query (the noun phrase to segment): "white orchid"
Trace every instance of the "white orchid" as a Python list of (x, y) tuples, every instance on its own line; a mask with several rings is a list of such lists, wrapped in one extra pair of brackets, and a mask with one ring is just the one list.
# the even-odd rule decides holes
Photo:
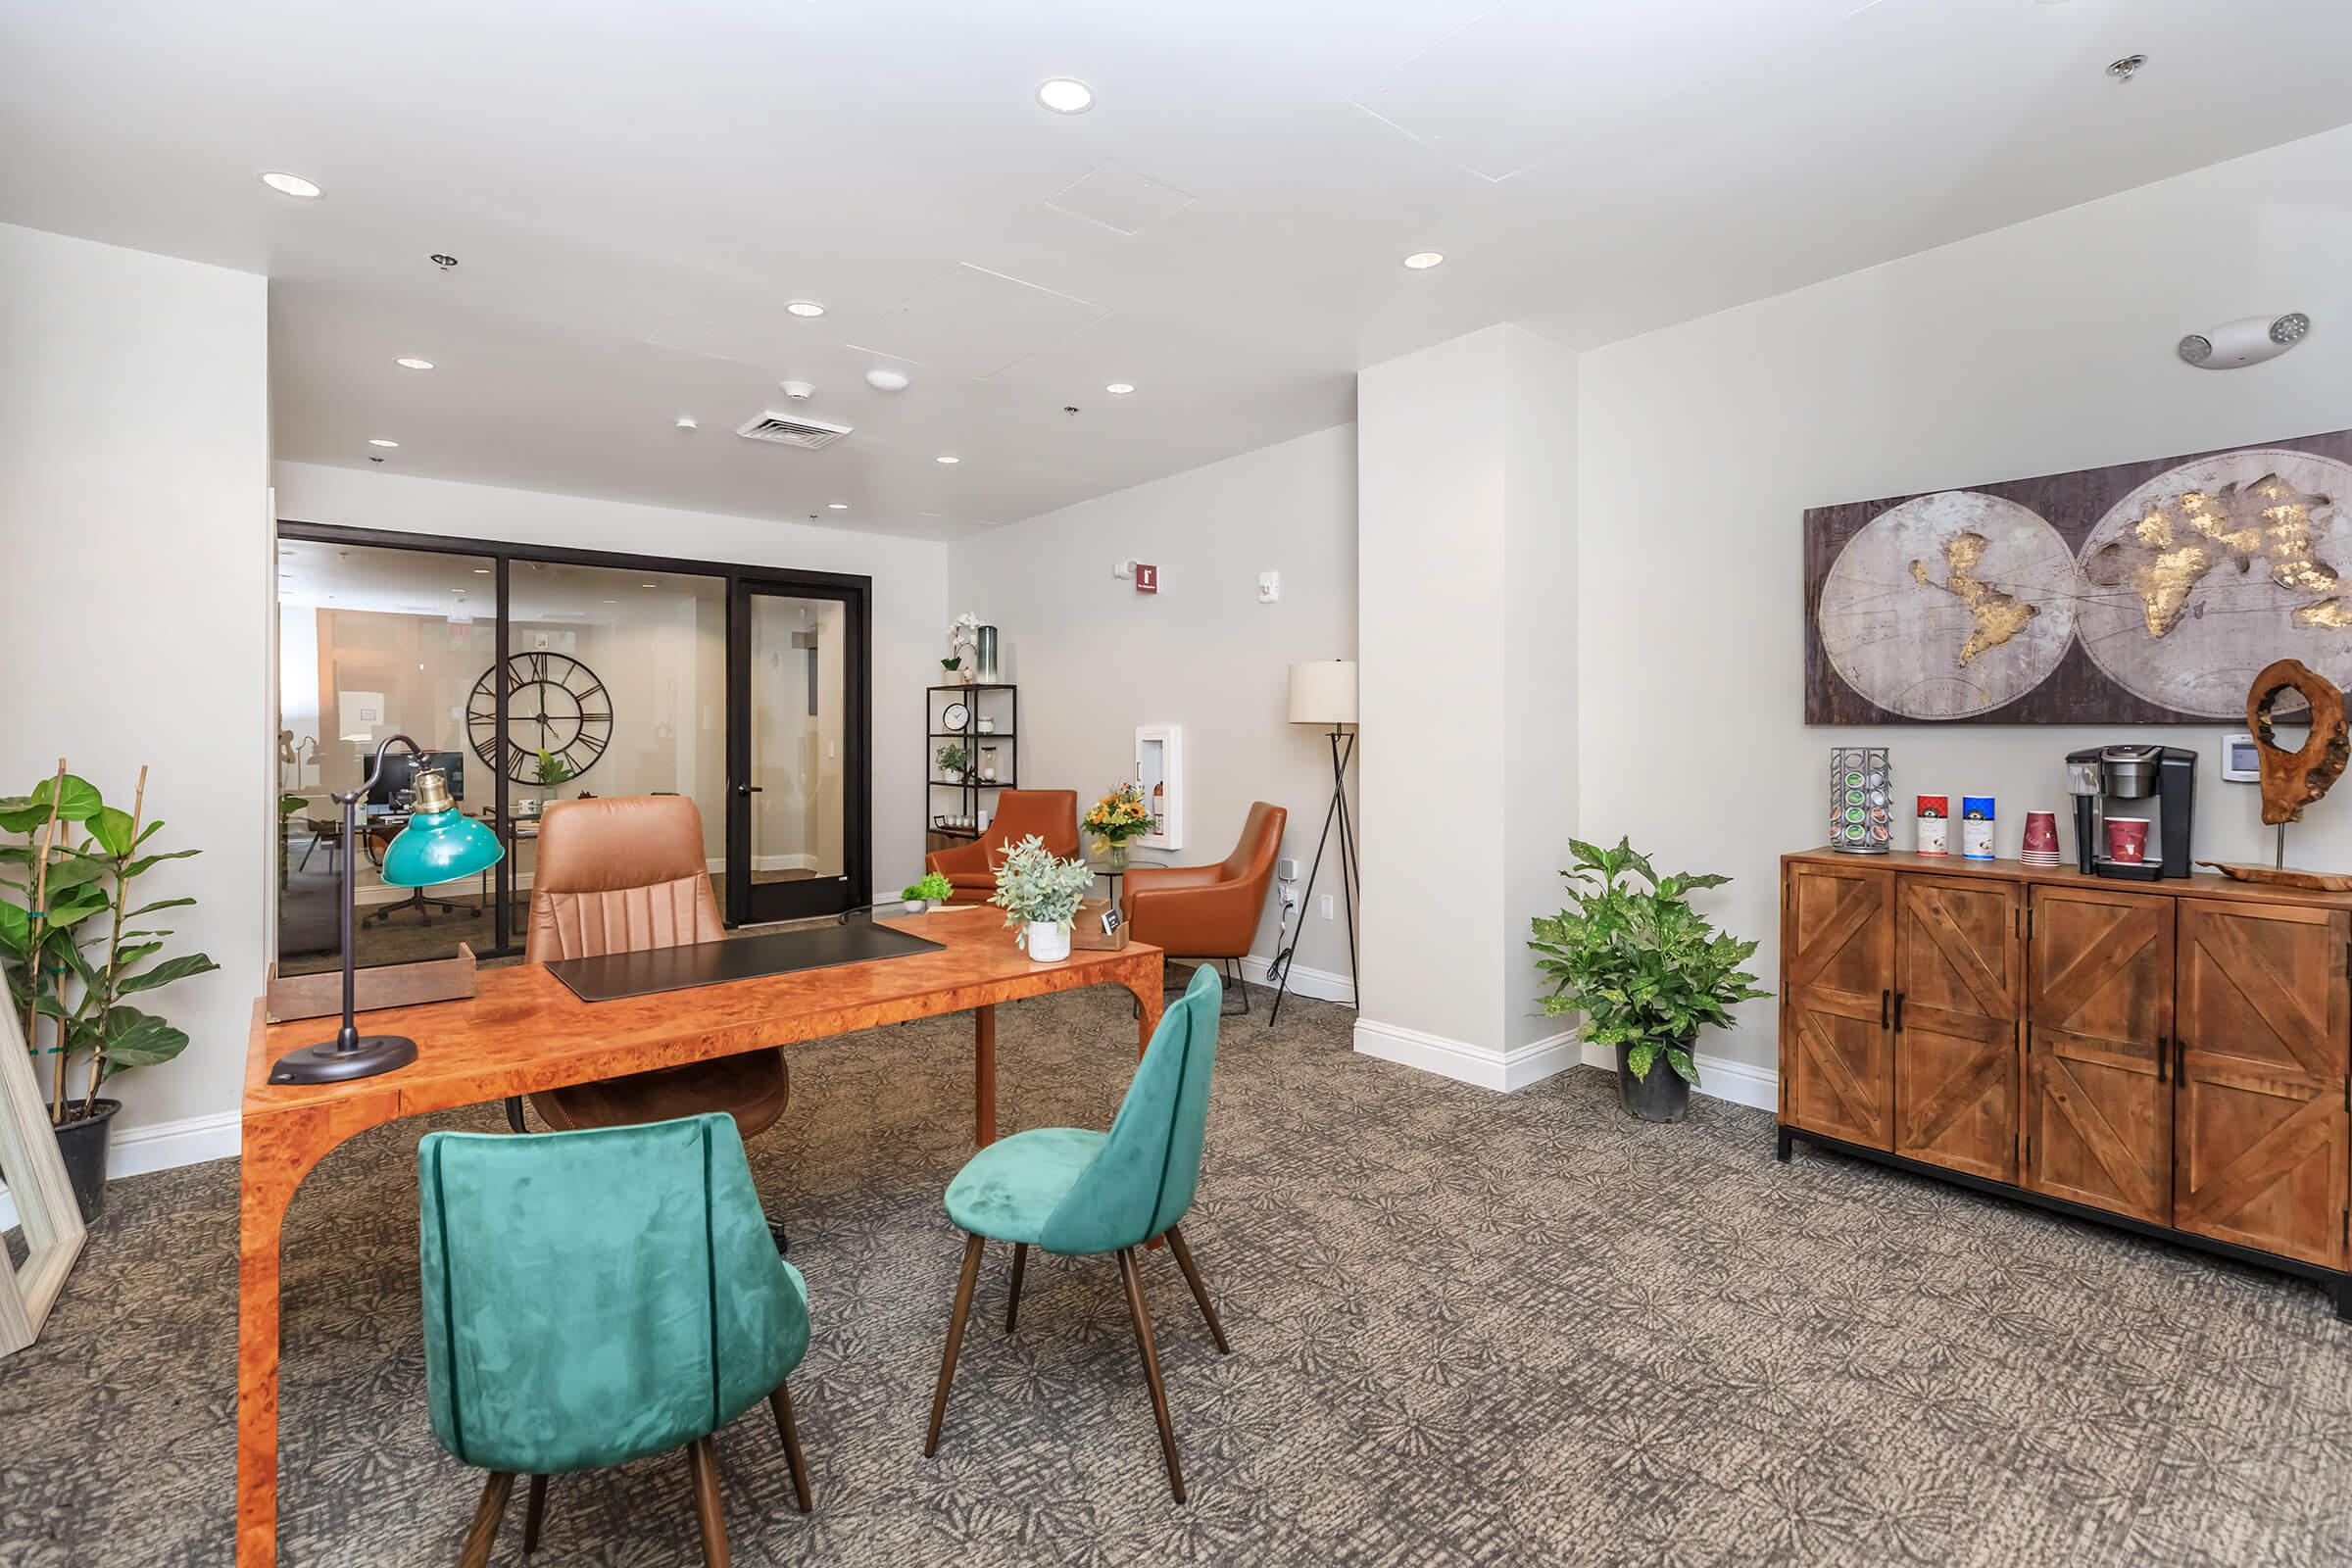
[(976, 646), (979, 623), (977, 615), (968, 612), (957, 616), (951, 624), (948, 631), (953, 646), (958, 649)]

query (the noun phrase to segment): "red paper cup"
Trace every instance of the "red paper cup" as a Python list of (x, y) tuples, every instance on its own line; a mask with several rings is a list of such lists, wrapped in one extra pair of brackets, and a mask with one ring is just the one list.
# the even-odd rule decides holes
[(2105, 820), (2109, 859), (2119, 863), (2133, 864), (2143, 863), (2150, 820), (2142, 818), (2109, 817)]
[(2028, 812), (2022, 848), (2028, 852), (2055, 852), (2057, 848), (2057, 836), (2054, 812), (2037, 810)]

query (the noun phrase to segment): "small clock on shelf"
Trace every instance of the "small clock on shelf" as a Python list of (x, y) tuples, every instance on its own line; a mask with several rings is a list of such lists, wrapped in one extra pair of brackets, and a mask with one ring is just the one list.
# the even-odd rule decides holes
[(595, 764), (611, 742), (613, 719), (611, 698), (592, 669), (573, 658), (553, 652), (535, 651), (514, 654), (505, 663), (509, 740), (503, 760), (498, 753), (495, 678), (501, 673), (495, 664), (475, 684), (467, 709), (468, 735), (475, 755), (491, 767), (502, 767), (513, 782), (545, 787), (578, 777)]
[(969, 707), (961, 701), (950, 703), (943, 712), (943, 729), (952, 732), (960, 732), (967, 728), (970, 716)]

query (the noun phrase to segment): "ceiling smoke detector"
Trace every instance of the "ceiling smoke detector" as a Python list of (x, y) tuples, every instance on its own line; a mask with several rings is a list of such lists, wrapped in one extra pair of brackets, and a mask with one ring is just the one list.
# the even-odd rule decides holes
[(2290, 312), (2274, 318), (2258, 316), (2239, 318), (2181, 338), (2176, 348), (2181, 361), (2208, 369), (2226, 369), (2246, 367), (2278, 357), (2300, 342), (2308, 333), (2312, 324), (2306, 313)]
[(816, 389), (811, 383), (799, 380), (786, 380), (779, 383), (781, 389), (787, 398), (797, 402), (808, 400), (814, 396)]
[(809, 450), (819, 450), (832, 444), (851, 432), (853, 427), (768, 411), (737, 427), (736, 433), (742, 437)]

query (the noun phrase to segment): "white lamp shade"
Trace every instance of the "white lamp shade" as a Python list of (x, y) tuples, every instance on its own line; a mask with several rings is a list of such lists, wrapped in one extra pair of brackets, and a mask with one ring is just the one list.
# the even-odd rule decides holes
[(1356, 662), (1332, 660), (1292, 663), (1289, 667), (1289, 695), (1288, 715), (1290, 722), (1333, 725), (1356, 723), (1358, 719), (1358, 682)]

